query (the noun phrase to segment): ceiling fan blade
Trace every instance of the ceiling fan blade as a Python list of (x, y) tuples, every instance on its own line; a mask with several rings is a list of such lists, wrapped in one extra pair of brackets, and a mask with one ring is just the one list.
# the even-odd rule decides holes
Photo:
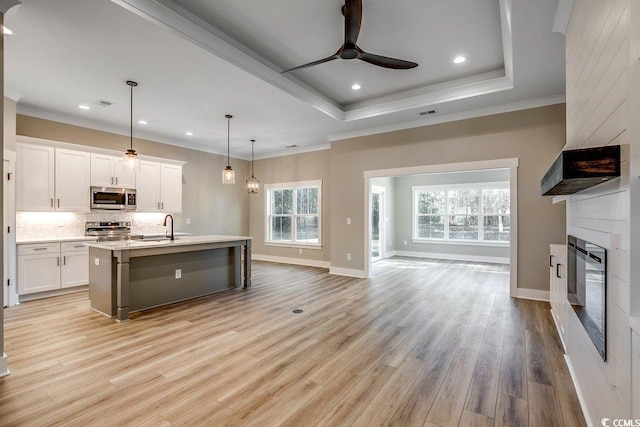
[(418, 64), (413, 62), (399, 59), (382, 56), (365, 52), (362, 52), (358, 57), (360, 60), (379, 66), (392, 69), (409, 69), (414, 68), (418, 66)]
[(282, 71), (281, 74), (287, 73), (293, 71), (302, 69), (310, 67), (331, 61), (339, 58), (339, 54), (335, 54), (328, 57), (312, 62), (299, 66)]
[(345, 18), (345, 48), (351, 48), (355, 47), (360, 32), (362, 17), (362, 0), (346, 0), (343, 9), (343, 14)]

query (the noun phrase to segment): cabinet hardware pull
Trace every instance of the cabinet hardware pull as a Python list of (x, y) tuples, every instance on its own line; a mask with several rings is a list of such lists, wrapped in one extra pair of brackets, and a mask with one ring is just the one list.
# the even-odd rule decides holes
[(57, 207), (60, 207), (60, 199), (57, 199)]
[(86, 246), (84, 245), (74, 245), (74, 248), (83, 248)]
[(111, 177), (111, 183), (113, 186), (114, 182), (114, 177)]
[(54, 206), (54, 202), (53, 198), (50, 199), (51, 207), (52, 209)]
[(118, 184), (118, 177), (115, 177), (115, 182), (117, 186)]
[(549, 259), (550, 267), (553, 267), (553, 260), (554, 256), (552, 255), (550, 255)]
[(63, 256), (63, 265), (66, 265), (66, 256)]
[(57, 266), (61, 265), (60, 264), (60, 257), (57, 257)]
[(556, 276), (557, 278), (561, 278), (561, 276), (559, 272), (561, 263), (557, 263), (559, 264), (556, 264)]
[(160, 202), (157, 202), (157, 206), (159, 210), (160, 208)]
[(161, 202), (161, 209), (164, 209), (164, 204), (165, 203)]
[(32, 249), (35, 251), (46, 250), (48, 249), (45, 247), (41, 247), (43, 248), (36, 248)]

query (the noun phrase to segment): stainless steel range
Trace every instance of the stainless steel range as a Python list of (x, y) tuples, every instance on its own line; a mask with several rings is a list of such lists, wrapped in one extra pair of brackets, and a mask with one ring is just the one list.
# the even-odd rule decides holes
[(109, 241), (129, 240), (138, 239), (143, 239), (143, 235), (135, 235), (131, 234), (131, 221), (119, 221), (111, 222), (108, 221), (104, 222), (85, 222), (85, 235), (88, 236), (98, 237), (98, 242)]

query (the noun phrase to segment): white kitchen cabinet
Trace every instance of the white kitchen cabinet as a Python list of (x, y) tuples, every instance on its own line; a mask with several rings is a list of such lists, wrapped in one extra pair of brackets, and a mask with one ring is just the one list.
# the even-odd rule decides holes
[(89, 190), (90, 180), (90, 158), (88, 152), (63, 149), (56, 149), (52, 147), (24, 144), (17, 144), (16, 187), (16, 211), (39, 211), (90, 212)]
[(63, 149), (55, 149), (55, 210), (67, 212), (90, 212), (90, 154), (87, 152)]
[(632, 409), (633, 419), (640, 419), (640, 335), (636, 331), (632, 331), (632, 388), (633, 386), (632, 393), (633, 398)]
[(35, 244), (18, 244), (18, 294), (22, 295), (85, 285), (89, 283), (89, 251), (84, 241), (69, 241), (71, 242)]
[(136, 188), (135, 174), (125, 169), (123, 158), (104, 154), (91, 153), (91, 186), (97, 186), (127, 188)]
[(17, 157), (16, 170), (16, 210), (21, 211), (54, 211), (55, 187), (55, 177), (54, 173), (55, 161), (55, 151), (53, 147), (24, 144), (16, 144)]
[(60, 244), (61, 248), (60, 252), (62, 258), (60, 276), (60, 288), (66, 288), (89, 284), (89, 248), (82, 242), (64, 242)]
[(60, 247), (59, 243), (18, 245), (18, 294), (25, 294), (41, 292), (53, 290), (60, 288)]
[(146, 161), (141, 161), (141, 170), (137, 178), (137, 212), (159, 212), (180, 213), (182, 210), (182, 165), (177, 165)]
[(560, 337), (566, 352), (565, 337), (566, 306), (567, 304), (567, 268), (566, 245), (550, 245), (550, 300), (552, 316), (556, 325)]

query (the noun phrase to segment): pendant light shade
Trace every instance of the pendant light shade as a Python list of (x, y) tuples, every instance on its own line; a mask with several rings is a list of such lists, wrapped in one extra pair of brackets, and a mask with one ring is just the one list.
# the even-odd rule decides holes
[(229, 137), (230, 133), (230, 121), (233, 116), (228, 114), (224, 116), (227, 118), (228, 123), (227, 144), (228, 147), (227, 165), (222, 173), (222, 184), (235, 184), (235, 172), (230, 165), (230, 141)]
[(140, 172), (140, 160), (136, 152), (133, 148), (133, 88), (138, 86), (137, 82), (133, 81), (127, 81), (126, 83), (130, 88), (130, 147), (123, 156), (123, 162), (125, 170), (135, 173)]
[(251, 177), (246, 180), (247, 191), (251, 194), (255, 194), (259, 192), (260, 186), (260, 182), (254, 175), (254, 146), (255, 140), (251, 139), (252, 145), (251, 168)]

